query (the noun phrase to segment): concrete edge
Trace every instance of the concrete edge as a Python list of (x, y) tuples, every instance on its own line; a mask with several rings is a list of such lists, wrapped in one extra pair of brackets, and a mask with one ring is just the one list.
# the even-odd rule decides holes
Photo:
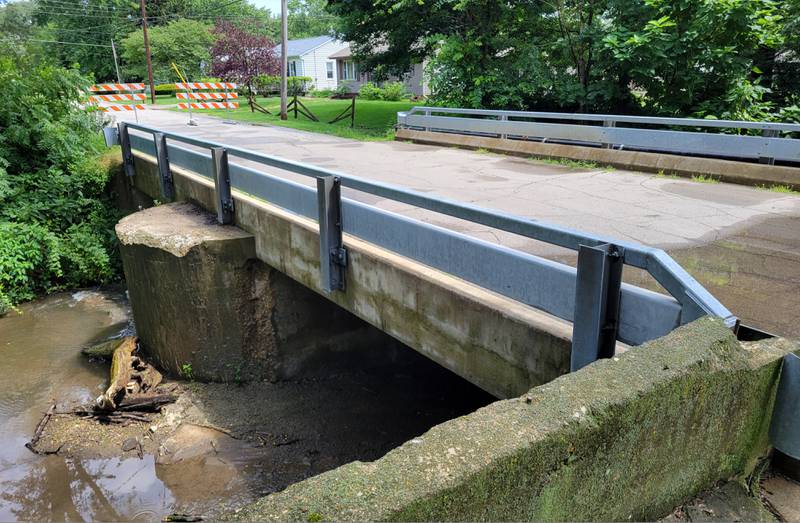
[(300, 521), (377, 520), (418, 521), (439, 520), (550, 521), (623, 520), (646, 521), (665, 516), (676, 506), (720, 480), (748, 474), (768, 448), (768, 427), (783, 355), (800, 349), (799, 343), (778, 339), (742, 345), (719, 320), (706, 317), (617, 357), (601, 361), (536, 388), (520, 398), (496, 402), (474, 413), (446, 422), (369, 463), (354, 462), (296, 484), (228, 515), (230, 519)]
[[(471, 368), (471, 373), (456, 372), (461, 376), (498, 397), (514, 397), (530, 387), (532, 383), (543, 383), (568, 370), (572, 331), (571, 323), (387, 250), (345, 234), (344, 242), (348, 250), (347, 280), (352, 283), (345, 293), (324, 294), (319, 284), (318, 229), (317, 222), (298, 215), (234, 189), (236, 225), (255, 235), (257, 254), (261, 260), (451, 370), (460, 365)], [(209, 210), (214, 208), (214, 182), (182, 167), (171, 167), (178, 200), (187, 199)], [(411, 288), (424, 289), (424, 294), (409, 297), (416, 307), (411, 316), (396, 318), (391, 311), (403, 310), (405, 305), (388, 303), (386, 287), (405, 278)], [(370, 275), (375, 267), (389, 268), (385, 282), (372, 282), (379, 287), (369, 299), (359, 299), (351, 291), (359, 281), (376, 280)], [(139, 190), (156, 197), (160, 192), (156, 176), (143, 177), (137, 174), (132, 181)], [(440, 318), (440, 311), (428, 309), (442, 304), (430, 296), (443, 296), (460, 314), (459, 318)], [(430, 348), (444, 341), (464, 345), (451, 355), (454, 359), (445, 359)], [(499, 374), (508, 373), (504, 379), (490, 379), (487, 367), (491, 361), (506, 361), (509, 368), (492, 371)], [(155, 157), (134, 150), (134, 160), (143, 160), (153, 170), (156, 164)], [(398, 327), (398, 323), (418, 323), (412, 336)], [(471, 317), (482, 318), (477, 336), (468, 325)], [(539, 339), (522, 341), (520, 333), (540, 333)], [(538, 341), (544, 346), (539, 355), (531, 349)], [(267, 248), (269, 242), (279, 242), (283, 249)], [(482, 359), (470, 353), (481, 348)], [(495, 386), (493, 382), (508, 382), (504, 387)], [(525, 362), (519, 360), (526, 347)]]
[(485, 149), (495, 152), (527, 157), (532, 156), (544, 158), (561, 159), (565, 158), (596, 163), (623, 169), (688, 177), (700, 175), (710, 176), (724, 182), (760, 187), (761, 186), (785, 185), (800, 191), (800, 168), (734, 161), (730, 160), (682, 156), (660, 153), (617, 150), (560, 144), (556, 144), (439, 132), (398, 129), (395, 140), (408, 141), (420, 144), (458, 147), (470, 149)]

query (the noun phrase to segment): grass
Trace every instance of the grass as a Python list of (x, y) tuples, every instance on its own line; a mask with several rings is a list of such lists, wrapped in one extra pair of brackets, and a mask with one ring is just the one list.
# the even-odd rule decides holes
[(709, 175), (705, 175), (699, 174), (701, 175), (693, 175), (691, 178), (692, 181), (700, 183), (713, 184), (720, 183), (720, 180)]
[(761, 185), (757, 187), (760, 190), (764, 190), (773, 192), (780, 193), (795, 195), (800, 195), (800, 191), (794, 189), (792, 186), (779, 184), (774, 184), (768, 187), (765, 185)]
[(589, 161), (577, 160), (567, 158), (545, 157), (530, 156), (529, 160), (545, 164), (562, 166), (575, 169), (596, 170), (602, 169), (610, 172), (616, 169), (612, 166), (602, 166), (594, 162)]
[[(335, 100), (323, 98), (300, 98), (303, 103), (320, 121), (314, 122), (299, 114), (296, 120), (292, 111), (287, 121), (281, 121), (278, 116), (281, 100), (277, 97), (258, 97), (257, 103), (274, 114), (269, 115), (258, 112), (252, 112), (244, 99), (240, 99), (240, 108), (232, 110), (192, 110), (193, 113), (215, 116), (226, 119), (259, 124), (269, 124), (365, 141), (394, 140), (394, 127), (397, 117), (397, 112), (410, 109), (416, 104), (409, 101), (389, 102), (356, 99), (356, 115), (354, 128), (350, 128), (349, 118), (334, 124), (327, 123), (335, 118), (350, 105), (350, 100)], [(162, 96), (157, 99), (157, 105), (178, 104), (177, 100), (171, 96)]]

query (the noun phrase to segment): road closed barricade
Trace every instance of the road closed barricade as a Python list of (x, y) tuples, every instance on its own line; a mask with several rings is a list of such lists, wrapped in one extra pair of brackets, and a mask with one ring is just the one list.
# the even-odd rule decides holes
[[(227, 82), (184, 82), (176, 84), (176, 88), (185, 92), (176, 92), (176, 97), (179, 101), (178, 106), (179, 109), (190, 110), (195, 109), (199, 110), (212, 109), (235, 109), (239, 106), (238, 102), (230, 101), (238, 99), (238, 94), (235, 90), (238, 84)], [(222, 90), (222, 92), (206, 92), (210, 90)]]
[(92, 85), (88, 90), (92, 93), (89, 97), (89, 103), (101, 111), (106, 112), (118, 112), (144, 110), (145, 106), (139, 102), (146, 100), (146, 95), (142, 92), (133, 92), (136, 91), (142, 91), (146, 88), (144, 83), (107, 83), (103, 84)]

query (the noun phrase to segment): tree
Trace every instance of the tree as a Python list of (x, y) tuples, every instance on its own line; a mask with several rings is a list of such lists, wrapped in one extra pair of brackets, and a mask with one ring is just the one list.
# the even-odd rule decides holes
[(326, 0), (288, 0), (288, 32), (292, 39), (311, 37), (332, 34), (335, 28), (337, 17), (327, 12), (325, 8), (326, 4)]
[[(208, 74), (208, 65), (211, 60), (210, 50), (214, 42), (210, 24), (188, 19), (181, 19), (148, 30), (152, 59), (154, 79), (155, 83), (166, 83), (176, 77), (171, 65), (173, 62), (178, 65), (190, 81), (201, 78)], [(136, 31), (128, 35), (122, 42), (122, 56), (126, 64), (126, 72), (138, 78), (146, 78), (146, 67), (143, 31)]]
[(278, 74), (280, 69), (279, 58), (273, 50), (275, 45), (269, 38), (250, 32), (227, 21), (219, 21), (213, 30), (216, 40), (211, 52), (212, 58), (212, 75), (219, 77), (226, 81), (236, 82), (247, 87), (249, 95), (253, 93), (253, 83), (256, 76), (261, 75), (273, 75)]

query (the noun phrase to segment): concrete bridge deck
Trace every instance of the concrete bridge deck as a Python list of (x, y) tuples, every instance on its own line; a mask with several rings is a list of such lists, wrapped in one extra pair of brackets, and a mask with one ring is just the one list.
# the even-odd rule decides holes
[[(282, 128), (223, 123), (220, 119), (201, 116), (197, 127), (186, 127), (186, 115), (168, 111), (141, 112), (142, 123), (202, 138), (235, 145), (471, 203), (592, 232), (664, 248), (719, 299), (747, 323), (786, 336), (800, 336), (795, 312), (800, 309), (800, 200), (798, 196), (721, 183), (709, 184), (620, 170), (574, 168), (464, 150), (391, 142), (361, 142)], [(575, 259), (573, 252), (369, 195), (344, 192), (348, 196), (379, 207), (531, 253), (570, 263)], [(646, 285), (648, 276), (627, 270), (626, 280)], [(287, 178), (310, 185), (310, 179), (286, 172)]]

